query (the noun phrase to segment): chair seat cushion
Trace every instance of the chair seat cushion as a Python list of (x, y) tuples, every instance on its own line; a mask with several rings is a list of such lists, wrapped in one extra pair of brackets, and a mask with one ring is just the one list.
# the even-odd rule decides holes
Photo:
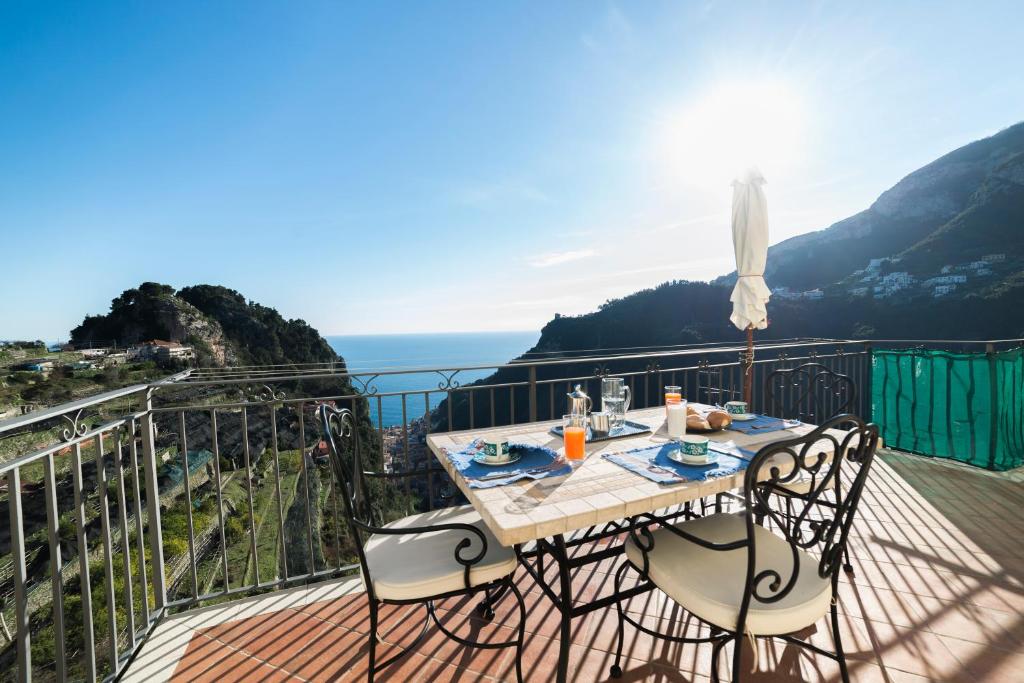
[[(685, 539), (664, 528), (653, 531), (654, 547), (648, 554), (650, 579), (665, 593), (683, 607), (706, 622), (728, 630), (736, 630), (744, 589), (748, 548), (723, 551), (709, 549)], [(828, 612), (832, 595), (831, 580), (818, 575), (818, 559), (798, 549), (799, 574), (796, 583), (786, 597), (776, 602), (766, 603), (751, 598), (747, 614), (745, 632), (757, 635), (775, 635), (791, 633), (811, 625)], [(747, 535), (745, 517), (729, 514), (717, 514), (675, 525), (692, 535), (719, 544), (744, 540)], [(756, 570), (775, 569), (786, 582), (794, 569), (791, 545), (763, 527), (755, 526)], [(628, 560), (639, 569), (643, 567), (643, 552), (630, 538), (625, 549)], [(767, 594), (769, 580), (765, 580), (762, 591)]]
[(781, 494), (785, 495), (787, 493), (803, 496), (809, 493), (812, 487), (812, 477), (803, 470), (791, 481), (775, 485)]
[[(479, 538), (469, 532), (457, 530), (444, 530), (436, 532), (397, 535), (373, 534), (365, 544), (364, 550), (375, 593), (378, 598), (389, 600), (415, 600), (443, 594), (465, 588), (463, 565), (456, 561), (455, 549), (463, 538), (469, 538), (472, 544), (460, 553), (463, 558), (473, 558), (480, 550)], [(512, 548), (502, 546), (486, 527), (479, 515), (470, 505), (412, 515), (387, 524), (387, 528), (429, 527), (433, 525), (457, 523), (473, 525), (482, 531), (487, 542), (487, 552), (480, 562), (471, 566), (470, 583), (475, 586), (486, 584), (509, 575), (516, 570), (517, 559)]]
[[(805, 496), (812, 490), (812, 486), (816, 487), (820, 486), (823, 472), (816, 478), (805, 470), (801, 470), (793, 480), (788, 482), (780, 483), (776, 485), (777, 492), (783, 495), (791, 494), (799, 496)], [(828, 486), (835, 489), (835, 481)]]

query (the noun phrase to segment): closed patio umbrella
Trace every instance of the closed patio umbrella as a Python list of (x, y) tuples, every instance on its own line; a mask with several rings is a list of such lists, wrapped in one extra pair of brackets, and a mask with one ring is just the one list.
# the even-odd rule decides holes
[(733, 309), (730, 320), (738, 329), (747, 331), (747, 350), (744, 360), (744, 400), (750, 403), (752, 396), (753, 343), (753, 329), (765, 329), (768, 325), (766, 303), (771, 295), (763, 277), (767, 259), (768, 237), (767, 205), (763, 188), (765, 180), (758, 170), (751, 168), (733, 182), (732, 231), (737, 270), (737, 281), (731, 296)]

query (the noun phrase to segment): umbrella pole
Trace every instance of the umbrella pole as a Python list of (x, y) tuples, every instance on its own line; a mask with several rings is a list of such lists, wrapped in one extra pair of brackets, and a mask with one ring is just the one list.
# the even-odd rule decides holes
[(747, 346), (744, 361), (744, 400), (748, 405), (748, 410), (752, 409), (753, 359), (754, 361), (753, 337), (753, 325), (748, 325), (746, 332), (746, 336)]

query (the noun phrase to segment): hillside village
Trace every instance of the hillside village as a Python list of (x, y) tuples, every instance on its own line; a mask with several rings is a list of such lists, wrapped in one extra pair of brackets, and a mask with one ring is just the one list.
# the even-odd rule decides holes
[[(907, 297), (924, 295), (939, 298), (968, 289), (968, 283), (988, 284), (996, 273), (996, 269), (1008, 260), (1005, 253), (986, 254), (981, 259), (964, 263), (943, 265), (938, 273), (926, 278), (917, 277), (907, 270), (894, 270), (903, 261), (901, 257), (872, 258), (865, 267), (855, 271), (837, 286), (834, 294), (845, 294), (855, 297), (872, 297), (876, 299), (884, 299), (900, 294)], [(801, 299), (814, 300), (824, 298), (827, 292), (820, 288), (803, 291), (794, 291), (786, 286), (772, 288), (772, 296), (783, 299)]]
[[(195, 357), (194, 348), (175, 342), (160, 340), (149, 340), (120, 350), (117, 346), (76, 348), (74, 344), (69, 344), (46, 348), (46, 356), (28, 358), (28, 350), (18, 342), (0, 341), (0, 351), (5, 352), (8, 360), (12, 361), (8, 367), (12, 370), (19, 371), (47, 373), (58, 367), (69, 367), (74, 370), (86, 370), (112, 367), (131, 362), (154, 361), (168, 363), (176, 361), (188, 361)], [(80, 358), (68, 360), (61, 354), (76, 354)]]
[(86, 344), (79, 345), (67, 344), (46, 346), (42, 341), (0, 341), (0, 419), (26, 413), (55, 403), (73, 399), (186, 367), (194, 361), (196, 355), (194, 347), (176, 342), (154, 339), (123, 347), (112, 344), (105, 346)]

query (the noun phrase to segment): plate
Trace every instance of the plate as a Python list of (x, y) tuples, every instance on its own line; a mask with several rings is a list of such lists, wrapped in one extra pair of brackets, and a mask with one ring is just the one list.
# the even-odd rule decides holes
[(757, 415), (750, 413), (744, 414), (735, 414), (731, 415), (732, 419), (736, 421), (750, 421), (756, 419)]
[(717, 464), (719, 454), (714, 452), (709, 452), (705, 459), (703, 457), (696, 460), (692, 459), (693, 456), (684, 455), (678, 451), (667, 454), (668, 458), (678, 463), (693, 466), (705, 466)]
[(687, 425), (686, 432), (688, 434), (692, 433), (697, 434), (708, 434), (726, 430), (726, 427), (717, 428), (710, 427), (707, 429), (696, 428), (689, 425)]
[(522, 455), (511, 450), (508, 460), (498, 461), (494, 461), (488, 458), (481, 453), (478, 453), (473, 456), (473, 461), (481, 465), (498, 467), (501, 466), (505, 466), (516, 462), (521, 459)]

